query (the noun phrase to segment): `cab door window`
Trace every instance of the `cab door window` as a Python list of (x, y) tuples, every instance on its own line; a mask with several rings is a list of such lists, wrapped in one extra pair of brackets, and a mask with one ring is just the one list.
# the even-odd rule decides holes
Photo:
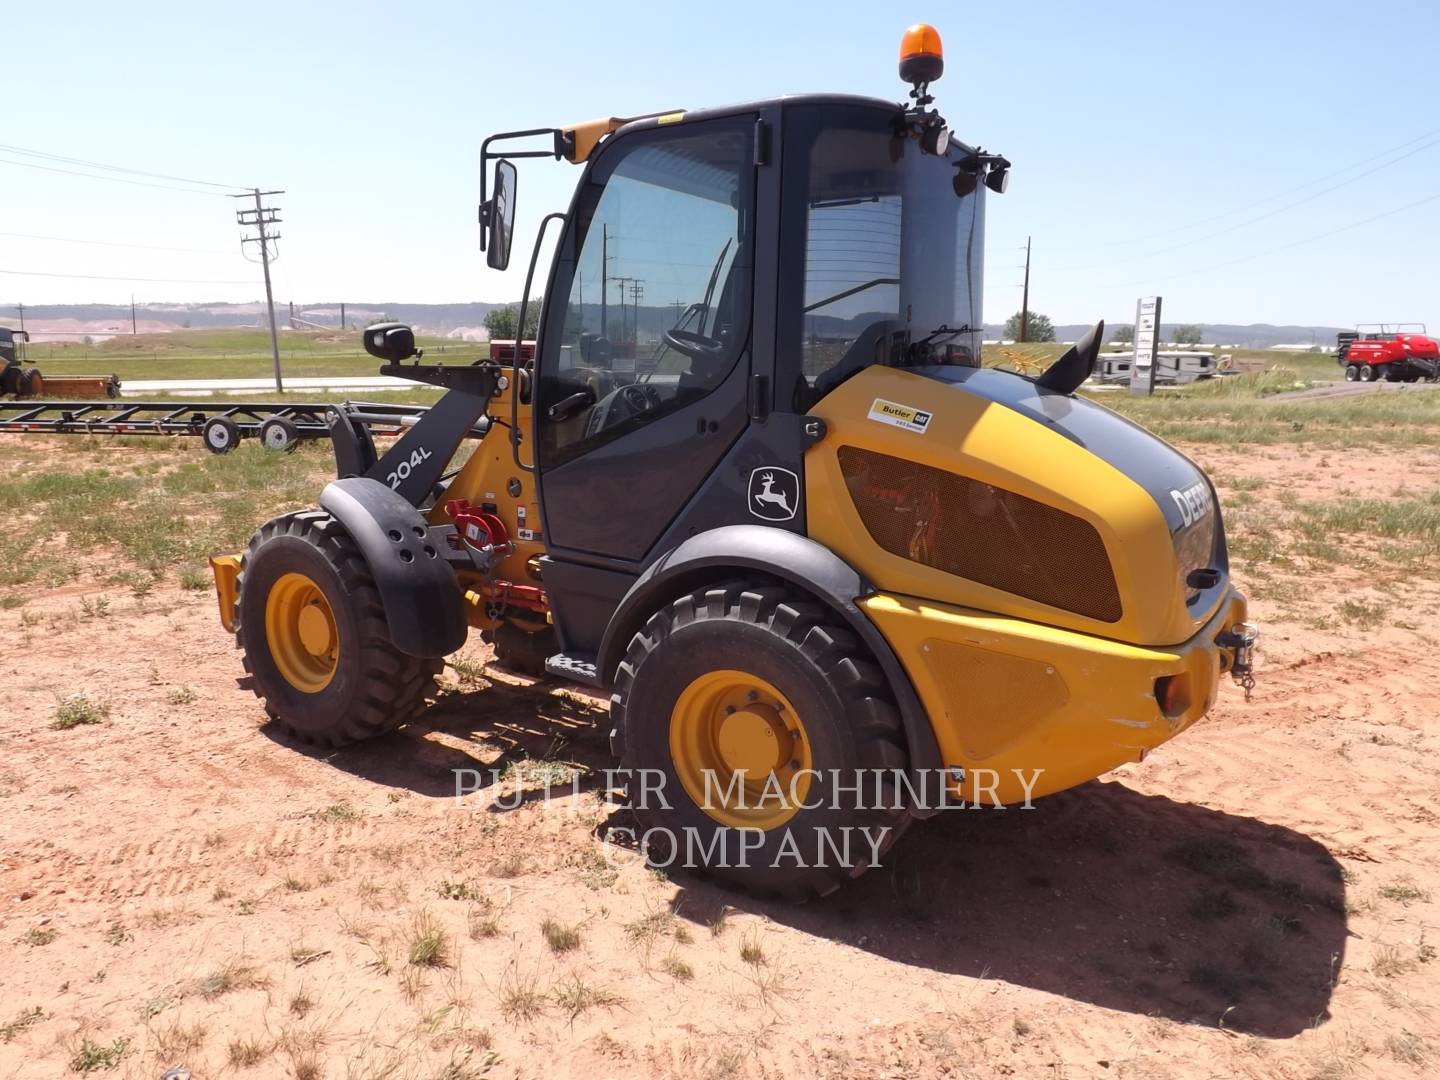
[(555, 466), (704, 397), (728, 376), (747, 345), (750, 311), (752, 173), (751, 124), (740, 121), (715, 121), (630, 135), (598, 162), (577, 205), (574, 265), (557, 349), (547, 348), (540, 379), (540, 453), (543, 465)]

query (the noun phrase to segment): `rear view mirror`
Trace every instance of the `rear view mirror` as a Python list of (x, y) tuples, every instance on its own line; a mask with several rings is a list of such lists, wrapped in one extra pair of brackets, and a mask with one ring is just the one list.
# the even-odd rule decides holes
[(508, 267), (512, 245), (517, 175), (516, 168), (510, 161), (502, 159), (496, 163), (494, 175), (493, 192), (487, 206), (485, 227), (488, 233), (487, 244), (487, 263), (490, 268), (503, 271)]

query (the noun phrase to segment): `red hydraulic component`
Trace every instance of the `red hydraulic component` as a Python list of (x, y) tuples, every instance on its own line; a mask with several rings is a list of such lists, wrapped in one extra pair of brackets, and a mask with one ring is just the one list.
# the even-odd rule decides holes
[[(458, 541), (474, 552), (485, 571), (514, 550), (503, 521), (495, 514), (473, 506), (463, 499), (446, 501), (444, 512), (455, 522)], [(479, 584), (472, 591), (485, 600), (492, 609), (501, 610), (516, 607), (540, 613), (548, 613), (548, 602), (544, 588), (501, 580), (490, 579)]]
[(473, 506), (463, 499), (456, 499), (445, 502), (444, 511), (455, 523), (458, 537), (468, 548), (492, 562), (509, 554), (512, 548), (507, 529), (499, 517), (492, 513)]
[(544, 588), (537, 586), (520, 584), (502, 580), (487, 581), (475, 591), (497, 608), (519, 607), (539, 613), (547, 613), (549, 609), (547, 597)]

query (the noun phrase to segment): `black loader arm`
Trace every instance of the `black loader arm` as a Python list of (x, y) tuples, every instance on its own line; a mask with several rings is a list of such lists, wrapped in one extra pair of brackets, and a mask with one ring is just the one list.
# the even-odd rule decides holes
[(359, 548), (378, 587), (392, 641), (398, 650), (417, 657), (443, 657), (461, 648), (469, 632), (459, 588), (453, 569), (428, 536), (427, 522), (415, 506), (385, 484), (369, 477), (353, 477), (330, 482), (321, 493), (320, 505), (341, 523)]

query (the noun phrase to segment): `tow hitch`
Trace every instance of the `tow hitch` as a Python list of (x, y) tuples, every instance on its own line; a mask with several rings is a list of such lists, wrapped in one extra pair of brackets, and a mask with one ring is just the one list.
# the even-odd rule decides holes
[(1253, 671), (1253, 649), (1258, 636), (1258, 630), (1254, 625), (1247, 622), (1240, 622), (1218, 635), (1215, 641), (1220, 647), (1232, 651), (1232, 658), (1229, 669), (1234, 680), (1240, 684), (1244, 691), (1246, 702), (1250, 701), (1255, 682)]

